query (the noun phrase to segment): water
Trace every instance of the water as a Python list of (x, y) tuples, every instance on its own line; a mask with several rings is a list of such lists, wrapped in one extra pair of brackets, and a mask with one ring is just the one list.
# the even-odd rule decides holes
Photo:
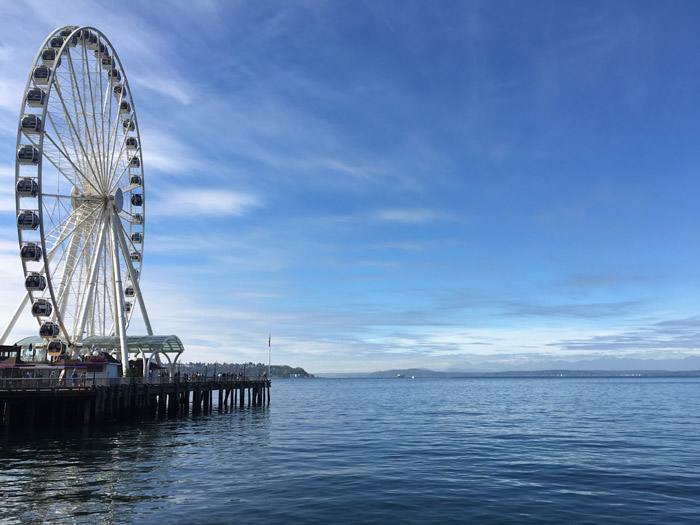
[(388, 523), (700, 523), (700, 379), (505, 379), (273, 380), (272, 405), (177, 420), (166, 420), (109, 428), (24, 432), (0, 437), (0, 523), (10, 523)]

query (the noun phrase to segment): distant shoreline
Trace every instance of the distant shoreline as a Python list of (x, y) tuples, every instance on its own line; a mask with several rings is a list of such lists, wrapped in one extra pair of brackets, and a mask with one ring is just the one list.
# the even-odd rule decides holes
[(441, 372), (426, 370), (391, 371), (368, 373), (317, 373), (314, 377), (321, 378), (372, 378), (376, 379), (447, 378), (628, 378), (642, 377), (649, 378), (680, 377), (700, 377), (700, 370), (687, 371), (643, 370), (614, 371), (596, 370), (552, 370), (530, 371), (480, 372)]

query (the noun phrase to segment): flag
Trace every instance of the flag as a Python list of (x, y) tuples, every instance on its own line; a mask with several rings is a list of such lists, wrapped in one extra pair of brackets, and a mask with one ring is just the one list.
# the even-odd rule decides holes
[(272, 346), (271, 345), (271, 333), (268, 339), (268, 347)]

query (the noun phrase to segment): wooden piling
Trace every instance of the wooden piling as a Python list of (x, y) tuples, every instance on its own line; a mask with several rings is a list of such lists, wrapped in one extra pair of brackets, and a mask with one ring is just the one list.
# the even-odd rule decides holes
[(169, 416), (187, 415), (191, 409), (192, 415), (212, 412), (216, 390), (219, 411), (231, 404), (231, 408), (245, 408), (247, 391), (247, 406), (262, 406), (270, 403), (270, 379), (250, 379), (232, 378), (228, 380), (219, 378), (209, 380), (168, 382), (151, 384), (134, 381), (124, 381), (118, 384), (83, 387), (61, 386), (57, 383), (40, 388), (22, 388), (20, 383), (0, 382), (0, 426), (9, 429), (17, 427), (78, 425), (84, 426)]

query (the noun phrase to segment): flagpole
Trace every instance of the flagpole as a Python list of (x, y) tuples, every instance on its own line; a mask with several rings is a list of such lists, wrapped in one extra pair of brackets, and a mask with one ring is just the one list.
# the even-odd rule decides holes
[(268, 379), (271, 379), (271, 335), (270, 333), (268, 340)]

